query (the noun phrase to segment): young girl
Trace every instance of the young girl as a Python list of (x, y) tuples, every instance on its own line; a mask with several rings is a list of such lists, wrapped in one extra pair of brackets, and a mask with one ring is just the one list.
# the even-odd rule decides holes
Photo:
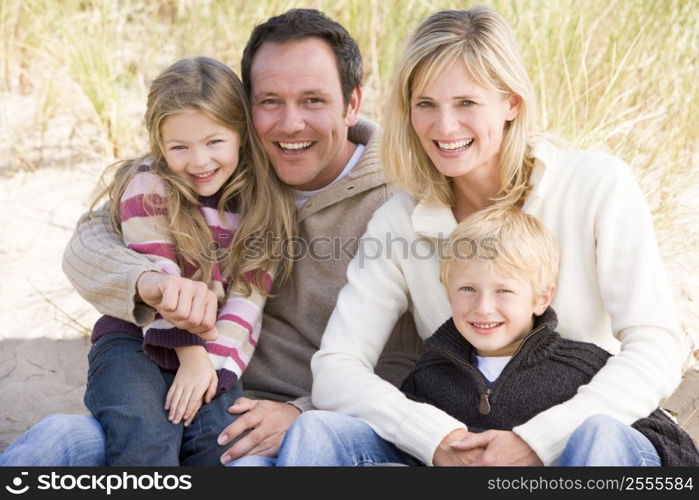
[[(129, 248), (149, 256), (155, 271), (204, 283), (218, 300), (215, 340), (205, 341), (199, 336), (178, 328), (158, 315), (145, 319), (142, 329), (105, 315), (94, 328), (85, 404), (105, 428), (107, 465), (218, 465), (222, 450), (216, 443), (218, 432), (234, 419), (226, 410), (243, 392), (238, 382), (258, 341), (263, 306), (274, 276), (281, 283), (291, 273), (291, 260), (272, 260), (293, 235), (294, 221), (291, 199), (275, 177), (252, 131), (249, 108), (242, 84), (230, 68), (210, 58), (202, 57), (177, 61), (153, 81), (149, 94), (146, 115), (151, 154), (118, 164), (114, 180), (107, 189), (111, 202), (112, 222)], [(270, 252), (250, 252), (250, 243), (254, 241), (256, 249), (264, 248)]]

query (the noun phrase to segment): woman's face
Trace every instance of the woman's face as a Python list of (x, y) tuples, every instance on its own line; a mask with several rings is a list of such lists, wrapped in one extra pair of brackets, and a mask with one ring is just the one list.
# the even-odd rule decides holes
[[(433, 81), (420, 90), (412, 89), (411, 110), (411, 123), (425, 151), (440, 173), (448, 177), (456, 178), (468, 175), (491, 175), (498, 170), (499, 154), (506, 122), (515, 118), (518, 112), (520, 99), (516, 94), (507, 95), (482, 87), (471, 78), (462, 60), (457, 60)], [(422, 81), (419, 69), (415, 79), (419, 86)]]

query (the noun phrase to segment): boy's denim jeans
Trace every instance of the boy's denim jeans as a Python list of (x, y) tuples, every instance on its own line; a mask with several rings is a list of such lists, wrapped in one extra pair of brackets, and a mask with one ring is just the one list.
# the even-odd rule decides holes
[[(420, 465), (419, 462), (376, 434), (367, 423), (357, 418), (338, 413), (317, 410), (303, 413), (287, 431), (277, 458), (259, 457), (243, 457), (230, 465), (235, 466), (340, 466), (407, 465)], [(572, 436), (561, 457), (559, 465), (585, 466), (590, 465), (626, 466), (660, 466), (660, 460), (649, 440), (635, 429), (605, 415), (595, 415), (584, 422)]]
[(114, 333), (100, 338), (93, 346), (88, 356), (89, 366), (85, 404), (102, 426), (106, 442), (105, 457), (107, 465), (120, 466), (166, 466), (189, 465), (213, 466), (220, 465), (220, 457), (225, 449), (215, 442), (222, 429), (236, 419), (227, 410), (242, 393), (241, 384), (201, 407), (190, 426), (184, 427), (182, 423), (175, 425), (168, 421), (168, 412), (164, 410), (165, 398), (176, 373), (161, 369), (145, 355), (142, 349), (142, 340), (127, 334)]

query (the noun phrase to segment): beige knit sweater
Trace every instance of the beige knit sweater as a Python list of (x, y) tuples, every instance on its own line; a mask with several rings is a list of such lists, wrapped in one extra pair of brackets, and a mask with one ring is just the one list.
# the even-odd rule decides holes
[[(347, 281), (346, 268), (358, 247), (358, 241), (375, 209), (382, 205), (390, 195), (378, 158), (378, 137), (376, 125), (364, 119), (350, 130), (350, 141), (368, 145), (359, 162), (348, 176), (312, 198), (298, 211), (299, 231), (308, 251), (296, 262), (292, 278), (266, 303), (260, 340), (251, 362), (242, 379), (246, 396), (292, 402), (302, 409), (310, 409), (311, 380), (310, 359), (319, 348), (322, 335), (340, 290)], [(122, 238), (111, 230), (107, 209), (103, 208), (81, 217), (63, 256), (63, 270), (79, 294), (104, 314), (141, 325), (153, 320), (154, 310), (138, 300), (135, 282), (144, 271), (158, 271), (147, 258), (125, 248)], [(397, 386), (407, 374), (422, 350), (422, 342), (416, 334), (412, 318), (407, 314), (399, 321), (376, 368), (376, 373)]]

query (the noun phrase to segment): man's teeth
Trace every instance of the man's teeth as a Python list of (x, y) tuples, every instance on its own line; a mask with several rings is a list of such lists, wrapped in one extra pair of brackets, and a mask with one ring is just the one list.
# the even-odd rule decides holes
[(474, 139), (473, 138), (452, 142), (446, 142), (436, 141), (439, 148), (444, 150), (451, 151), (462, 149), (467, 147), (471, 145)]
[(474, 327), (478, 328), (487, 329), (494, 328), (500, 325), (501, 323), (502, 322), (486, 323), (474, 323), (476, 322), (472, 323)]
[(283, 149), (288, 150), (299, 150), (307, 148), (311, 146), (313, 142), (307, 141), (309, 142), (297, 142), (291, 143), (283, 142), (279, 142), (279, 146)]

